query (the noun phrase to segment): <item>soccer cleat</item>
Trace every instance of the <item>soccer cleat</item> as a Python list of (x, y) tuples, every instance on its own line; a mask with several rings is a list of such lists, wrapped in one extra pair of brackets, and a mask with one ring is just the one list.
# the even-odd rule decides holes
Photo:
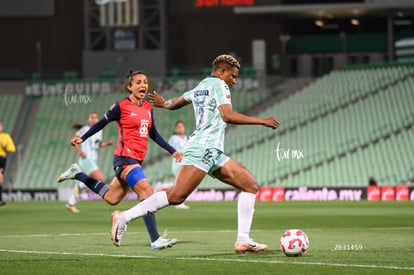
[(189, 206), (184, 203), (178, 205), (176, 205), (175, 208), (178, 209), (190, 209), (190, 206)]
[(71, 205), (67, 203), (66, 205), (66, 209), (69, 211), (73, 212), (74, 213), (78, 213), (81, 211), (77, 209), (75, 205)]
[(126, 231), (127, 227), (127, 224), (120, 219), (122, 212), (119, 210), (117, 210), (113, 212), (111, 216), (112, 218), (112, 223), (111, 238), (115, 246), (120, 246), (121, 242), (122, 236)]
[(151, 249), (154, 250), (160, 250), (166, 248), (171, 247), (177, 243), (177, 239), (166, 239), (162, 236), (160, 236), (157, 240), (151, 243)]
[(58, 178), (58, 182), (61, 182), (70, 179), (74, 179), (74, 178), (77, 174), (81, 172), (81, 169), (78, 164), (74, 163), (76, 164), (72, 164), (70, 168), (61, 174)]
[(246, 242), (242, 241), (237, 241), (235, 245), (235, 249), (236, 253), (240, 254), (246, 252), (254, 252), (258, 253), (258, 252), (267, 250), (267, 245), (258, 243), (253, 241), (254, 240), (250, 239)]
[(1, 201), (0, 202), (0, 206), (4, 206), (6, 203), (7, 202)]

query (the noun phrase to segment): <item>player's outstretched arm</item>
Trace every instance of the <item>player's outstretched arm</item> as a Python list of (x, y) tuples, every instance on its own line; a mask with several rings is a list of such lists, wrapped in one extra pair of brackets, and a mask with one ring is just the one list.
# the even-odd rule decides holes
[(103, 129), (109, 122), (105, 117), (103, 118), (92, 126), (82, 137), (80, 137), (76, 135), (71, 139), (71, 145), (74, 146), (77, 144), (80, 144), (91, 136)]
[(99, 145), (99, 147), (105, 147), (114, 145), (114, 142), (112, 141), (101, 141)]
[(234, 111), (233, 112), (232, 105), (228, 104), (224, 104), (219, 106), (219, 110), (222, 118), (226, 123), (237, 124), (250, 124), (263, 125), (263, 126), (275, 129), (279, 126), (279, 123), (274, 117), (262, 118), (248, 116)]
[(177, 97), (172, 98), (168, 100), (166, 100), (159, 94), (155, 91), (152, 93), (148, 94), (149, 101), (151, 102), (153, 106), (166, 109), (173, 110), (179, 109), (189, 104), (191, 103), (185, 100), (183, 96)]

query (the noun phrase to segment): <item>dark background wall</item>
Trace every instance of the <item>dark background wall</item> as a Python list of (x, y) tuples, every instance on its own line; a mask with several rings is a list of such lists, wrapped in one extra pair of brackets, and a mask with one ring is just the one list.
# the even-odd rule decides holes
[(43, 71), (48, 72), (67, 70), (81, 70), (82, 64), (83, 30), (83, 0), (56, 0), (54, 2), (55, 16), (17, 17), (0, 17), (0, 32), (1, 36), (0, 51), (0, 70), (5, 68), (12, 70), (28, 73), (37, 71), (36, 41), (40, 41), (42, 45), (42, 63)]
[(223, 14), (219, 14), (214, 15), (213, 19), (208, 15), (172, 15), (169, 17), (168, 40), (168, 59), (169, 65), (195, 64), (208, 67), (215, 56), (222, 53), (226, 53), (235, 52), (241, 59), (243, 64), (251, 64), (252, 60), (252, 41), (255, 39), (266, 39), (266, 45), (267, 61), (269, 69), (271, 55), (280, 51), (281, 44), (278, 36), (283, 32), (282, 20), (277, 18), (277, 16), (251, 16), (245, 15)]

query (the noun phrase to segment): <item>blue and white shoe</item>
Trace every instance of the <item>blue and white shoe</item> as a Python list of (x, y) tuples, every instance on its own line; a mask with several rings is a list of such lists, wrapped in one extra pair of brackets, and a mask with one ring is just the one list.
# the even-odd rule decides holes
[(81, 169), (78, 164), (74, 163), (76, 164), (72, 164), (70, 168), (61, 174), (58, 178), (58, 182), (61, 182), (70, 179), (74, 179), (75, 176), (81, 172)]
[(165, 233), (161, 236), (155, 241), (151, 243), (151, 249), (154, 250), (160, 250), (166, 248), (171, 247), (177, 243), (177, 239), (166, 239), (166, 233)]

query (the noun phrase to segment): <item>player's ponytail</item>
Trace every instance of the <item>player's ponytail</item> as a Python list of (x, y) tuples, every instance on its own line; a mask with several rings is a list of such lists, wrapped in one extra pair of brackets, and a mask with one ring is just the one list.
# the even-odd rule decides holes
[(81, 129), (84, 125), (79, 123), (75, 123), (71, 125), (72, 129), (76, 130), (76, 131)]

